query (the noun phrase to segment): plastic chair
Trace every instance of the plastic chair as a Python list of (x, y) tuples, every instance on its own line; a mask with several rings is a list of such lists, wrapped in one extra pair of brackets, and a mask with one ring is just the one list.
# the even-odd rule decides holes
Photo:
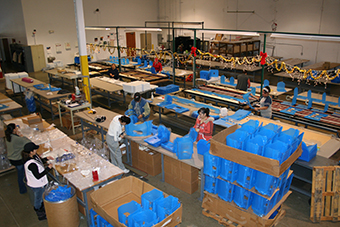
[(280, 92), (286, 92), (285, 85), (286, 84), (282, 81), (280, 82), (278, 82), (277, 85), (277, 91)]

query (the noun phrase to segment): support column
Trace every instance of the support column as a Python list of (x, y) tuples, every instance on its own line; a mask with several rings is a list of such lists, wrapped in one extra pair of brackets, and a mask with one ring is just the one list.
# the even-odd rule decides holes
[[(262, 65), (261, 78), (261, 87), (260, 96), (262, 96), (263, 85), (264, 81), (264, 69), (265, 65)], [(263, 53), (265, 53), (266, 47), (266, 34), (264, 34), (264, 42), (263, 49)]]
[(78, 41), (79, 54), (80, 58), (81, 71), (83, 76), (83, 91), (85, 94), (87, 101), (91, 103), (91, 94), (89, 76), (89, 71), (87, 55), (86, 43), (85, 28), (84, 17), (83, 8), (83, 4), (82, 0), (74, 0), (75, 14), (77, 31)]
[(175, 75), (176, 77), (175, 72), (175, 54), (174, 56), (175, 52), (175, 35), (174, 22), (172, 25), (172, 48), (173, 46), (172, 51), (173, 55), (172, 53), (173, 69), (172, 69), (173, 71), (173, 84), (175, 84)]
[[(193, 63), (193, 87), (196, 87), (196, 58), (194, 54)], [(196, 48), (196, 28), (194, 31), (194, 48)]]

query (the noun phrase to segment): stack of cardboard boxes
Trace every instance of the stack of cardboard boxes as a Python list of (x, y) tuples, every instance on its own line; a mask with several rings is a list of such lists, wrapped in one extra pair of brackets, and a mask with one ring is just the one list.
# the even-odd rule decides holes
[(160, 174), (162, 170), (161, 165), (161, 154), (157, 152), (145, 147), (141, 147), (138, 143), (131, 141), (132, 164), (135, 168), (139, 169), (153, 176)]

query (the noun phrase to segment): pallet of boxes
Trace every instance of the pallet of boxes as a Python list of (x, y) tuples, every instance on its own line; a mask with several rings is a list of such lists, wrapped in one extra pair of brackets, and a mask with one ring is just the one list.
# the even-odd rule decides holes
[(261, 226), (266, 227), (276, 225), (281, 218), (285, 215), (285, 211), (280, 207), (291, 193), (289, 190), (293, 175), (290, 167), (293, 163), (302, 153), (301, 145), (303, 133), (299, 134), (299, 130), (291, 129), (282, 132), (282, 127), (271, 123), (264, 126), (257, 121), (251, 120), (241, 126), (235, 125), (216, 134), (211, 140), (210, 152), (204, 153), (204, 183), (205, 193), (202, 205), (204, 215), (215, 219), (221, 224), (228, 226)]

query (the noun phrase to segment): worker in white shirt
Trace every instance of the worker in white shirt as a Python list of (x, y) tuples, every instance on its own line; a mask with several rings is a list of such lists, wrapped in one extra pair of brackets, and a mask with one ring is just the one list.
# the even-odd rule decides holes
[(107, 135), (106, 136), (106, 141), (108, 145), (110, 151), (110, 155), (111, 163), (122, 169), (124, 173), (128, 173), (129, 171), (130, 170), (126, 169), (122, 161), (122, 154), (119, 146), (119, 142), (121, 142), (125, 135), (125, 131), (123, 131), (123, 127), (131, 122), (130, 118), (126, 116), (121, 115), (117, 115), (119, 116), (114, 117), (110, 124)]

